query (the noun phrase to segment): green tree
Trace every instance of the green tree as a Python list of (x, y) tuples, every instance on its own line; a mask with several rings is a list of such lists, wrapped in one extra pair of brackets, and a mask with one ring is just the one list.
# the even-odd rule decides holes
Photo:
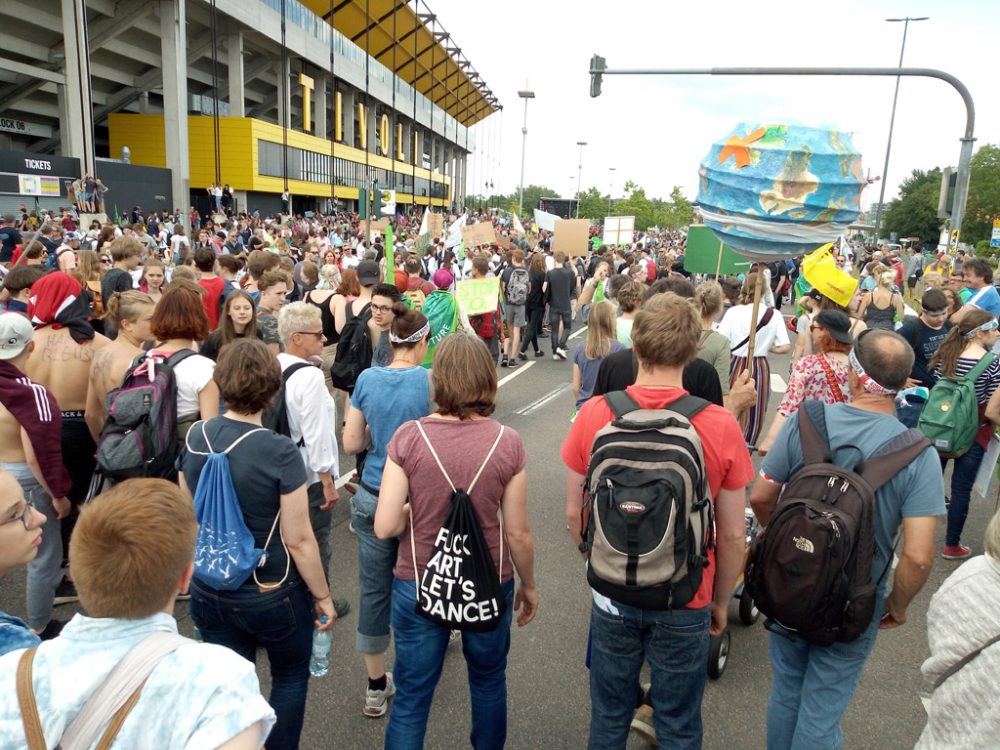
[[(523, 202), (523, 206), (524, 214), (529, 217), (533, 215), (533, 211), (538, 208), (539, 200), (543, 197), (556, 197), (560, 195), (559, 191), (553, 189), (545, 186), (531, 184), (524, 187)], [(518, 191), (515, 190), (512, 197), (513, 203), (513, 210), (516, 211), (518, 199)]]
[(599, 221), (603, 221), (608, 214), (608, 198), (601, 195), (597, 187), (592, 187), (580, 196), (580, 207), (579, 214), (581, 218), (586, 218)]
[(884, 215), (882, 235), (887, 236), (894, 231), (900, 238), (917, 236), (923, 241), (934, 240), (938, 237), (942, 220), (937, 217), (937, 209), (941, 178), (941, 169), (935, 168), (929, 171), (916, 170), (901, 184), (899, 197), (889, 202)]
[(656, 224), (656, 209), (652, 200), (647, 197), (645, 190), (629, 179), (622, 190), (627, 196), (614, 202), (612, 215), (619, 216), (634, 216), (636, 229), (645, 230)]
[(962, 241), (974, 244), (980, 241), (990, 239), (993, 221), (1000, 218), (1000, 147), (988, 144), (981, 147), (972, 157), (969, 193), (966, 212), (963, 220)]

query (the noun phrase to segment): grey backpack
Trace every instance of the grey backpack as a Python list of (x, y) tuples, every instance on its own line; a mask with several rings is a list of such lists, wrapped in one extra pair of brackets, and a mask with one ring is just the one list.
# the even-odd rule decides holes
[(604, 395), (615, 418), (595, 434), (586, 481), (581, 551), (589, 551), (588, 582), (597, 592), (627, 605), (655, 611), (686, 607), (698, 591), (708, 562), (707, 551), (714, 546), (714, 516), (701, 441), (690, 420), (710, 402), (687, 395), (658, 410), (642, 409), (624, 390)]

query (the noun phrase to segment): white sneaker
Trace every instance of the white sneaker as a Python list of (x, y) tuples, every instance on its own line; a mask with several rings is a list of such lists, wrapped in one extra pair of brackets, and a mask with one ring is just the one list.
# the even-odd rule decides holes
[(557, 356), (562, 360), (566, 360), (567, 358), (567, 351), (564, 349), (560, 348), (556, 350), (556, 351)]
[(366, 693), (365, 706), (363, 710), (364, 715), (371, 718), (379, 718), (386, 714), (388, 707), (388, 699), (395, 695), (396, 689), (391, 672), (386, 672), (386, 678), (387, 682), (385, 690), (377, 690), (367, 689)]

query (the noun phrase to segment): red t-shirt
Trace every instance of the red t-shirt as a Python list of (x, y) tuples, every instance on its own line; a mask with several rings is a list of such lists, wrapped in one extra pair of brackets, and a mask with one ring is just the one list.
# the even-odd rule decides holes
[(219, 316), (219, 300), (225, 285), (224, 280), (220, 277), (208, 279), (202, 279), (197, 282), (204, 289), (206, 293), (202, 295), (202, 302), (210, 322), (210, 329), (214, 331), (217, 328)]
[[(693, 417), (693, 424), (702, 442), (707, 474), (713, 502), (721, 489), (738, 490), (745, 488), (753, 479), (753, 469), (741, 428), (731, 412), (713, 403)], [(592, 444), (596, 432), (613, 420), (613, 413), (603, 397), (593, 397), (583, 405), (572, 424), (561, 451), (562, 460), (571, 471), (586, 476)], [(689, 393), (682, 388), (649, 388), (634, 385), (627, 387), (627, 393), (642, 407), (648, 409), (660, 409)], [(715, 550), (708, 550), (709, 564), (705, 570), (699, 590), (687, 608), (701, 608), (711, 604), (714, 594)]]

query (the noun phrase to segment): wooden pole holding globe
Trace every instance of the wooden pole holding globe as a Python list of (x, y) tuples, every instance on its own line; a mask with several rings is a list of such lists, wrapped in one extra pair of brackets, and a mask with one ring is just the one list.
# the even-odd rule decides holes
[[(753, 302), (746, 361), (746, 370), (753, 376), (753, 360), (755, 349), (760, 303), (764, 276), (763, 269), (758, 265), (757, 270), (753, 272), (757, 275), (754, 290)], [(740, 416), (739, 421), (741, 428), (745, 428), (749, 417), (749, 410), (744, 410)], [(754, 383), (757, 389), (764, 387), (770, 388), (770, 384)]]

